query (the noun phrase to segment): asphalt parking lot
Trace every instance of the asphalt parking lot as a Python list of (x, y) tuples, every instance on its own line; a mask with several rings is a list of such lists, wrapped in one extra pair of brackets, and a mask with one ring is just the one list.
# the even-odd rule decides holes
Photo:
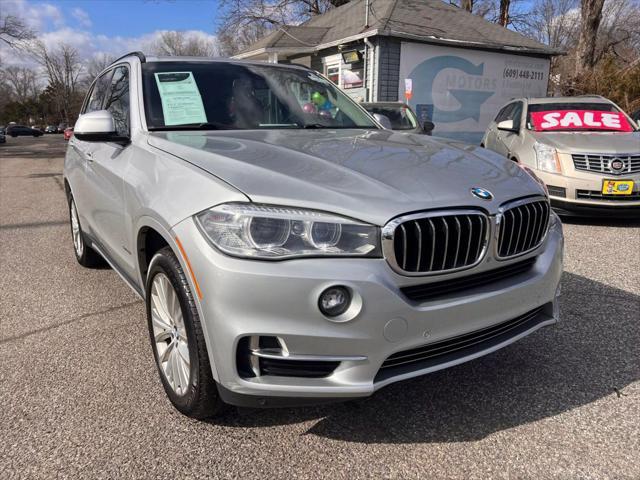
[(390, 386), (364, 401), (315, 408), (272, 410), (233, 410), (215, 422), (196, 422), (177, 413), (166, 398), (156, 373), (149, 343), (143, 304), (111, 269), (86, 270), (74, 260), (62, 183), (62, 161), (65, 144), (60, 134), (38, 138), (8, 138), (0, 152), (0, 478), (193, 478), (198, 477), (275, 478), (563, 478), (640, 478), (640, 222), (584, 221), (565, 222), (566, 254), (560, 322), (490, 356), (438, 373)]

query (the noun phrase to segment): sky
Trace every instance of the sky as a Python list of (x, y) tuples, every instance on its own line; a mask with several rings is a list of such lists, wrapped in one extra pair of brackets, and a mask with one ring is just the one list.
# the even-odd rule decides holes
[[(141, 49), (153, 42), (163, 30), (179, 30), (189, 32), (190, 35), (212, 38), (216, 27), (217, 0), (19, 0), (0, 0), (0, 11), (4, 14), (13, 14), (21, 17), (34, 29), (38, 31), (42, 40), (49, 46), (64, 42), (77, 48), (83, 58), (89, 58), (94, 55), (104, 53), (118, 56), (132, 50)], [(29, 60), (16, 54), (5, 46), (0, 46), (0, 55), (3, 64), (28, 64)]]

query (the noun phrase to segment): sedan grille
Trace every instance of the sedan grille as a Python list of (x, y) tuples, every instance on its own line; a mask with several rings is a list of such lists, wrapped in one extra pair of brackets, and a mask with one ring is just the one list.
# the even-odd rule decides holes
[(474, 265), (481, 259), (487, 243), (488, 231), (488, 219), (483, 213), (474, 211), (453, 212), (451, 213), (443, 212), (414, 216), (392, 222), (385, 230), (390, 229), (389, 235), (383, 234), (385, 241), (385, 255), (392, 266), (402, 273), (415, 274), (426, 274), (457, 270)]
[(634, 192), (628, 195), (620, 195), (604, 194), (600, 191), (578, 190), (576, 192), (576, 197), (579, 199), (596, 200), (623, 201), (640, 201), (640, 191)]
[(507, 209), (502, 214), (499, 230), (498, 253), (498, 258), (506, 258), (516, 256), (527, 252), (539, 246), (544, 238), (548, 228), (550, 212), (550, 207), (547, 200), (538, 200), (523, 203)]
[(603, 155), (595, 154), (572, 154), (575, 169), (597, 173), (603, 173), (615, 175), (620, 175), (640, 172), (640, 154)]

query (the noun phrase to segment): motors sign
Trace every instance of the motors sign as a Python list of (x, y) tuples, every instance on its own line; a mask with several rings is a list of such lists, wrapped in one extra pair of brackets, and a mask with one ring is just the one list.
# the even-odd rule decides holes
[[(412, 94), (410, 103), (422, 121), (431, 120), (436, 124), (435, 134), (462, 139), (469, 142), (478, 143), (487, 126), (495, 117), (500, 107), (514, 97), (526, 96), (537, 97), (546, 95), (550, 61), (546, 59), (467, 49), (403, 42), (401, 48), (400, 79), (410, 79), (412, 83)], [(401, 81), (399, 98), (403, 98), (405, 84)]]

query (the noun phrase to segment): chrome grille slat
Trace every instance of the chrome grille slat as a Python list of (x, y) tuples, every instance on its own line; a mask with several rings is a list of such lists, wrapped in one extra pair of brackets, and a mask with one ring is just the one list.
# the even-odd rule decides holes
[(471, 242), (473, 230), (473, 223), (470, 216), (468, 215), (466, 216), (465, 216), (468, 222), (469, 228), (467, 247), (464, 264), (467, 265), (468, 260), (471, 249)]
[(444, 245), (445, 245), (444, 250), (442, 266), (440, 270), (445, 270), (446, 268), (446, 264), (448, 248), (449, 236), (449, 230), (448, 223), (446, 219), (446, 217), (441, 217), (443, 222), (445, 234), (445, 238)]
[(510, 231), (509, 238), (509, 242), (504, 256), (508, 256), (511, 249), (511, 246), (513, 235), (515, 228), (515, 215), (512, 211), (508, 211), (506, 212), (505, 213), (505, 220), (506, 218), (506, 213), (510, 214), (512, 218), (510, 226), (511, 226)]
[(431, 230), (432, 240), (431, 258), (430, 261), (429, 271), (433, 271), (433, 265), (435, 253), (436, 239), (435, 231), (435, 227), (431, 219), (428, 219)]
[(422, 250), (422, 235), (421, 228), (419, 224), (420, 223), (416, 221), (414, 222), (416, 230), (418, 234), (418, 252), (416, 264), (416, 271), (419, 271), (420, 269)]
[[(544, 238), (548, 227), (550, 208), (547, 200), (532, 199), (534, 200), (514, 203), (513, 207), (508, 207), (503, 211), (499, 225), (497, 252), (498, 258), (507, 258), (523, 254), (538, 247)], [(514, 234), (517, 230), (515, 243), (512, 242)], [(507, 242), (507, 231), (509, 233)]]
[[(488, 228), (487, 224), (484, 222), (479, 218), (480, 225), (480, 236), (482, 239), (485, 235)], [(476, 249), (477, 247), (476, 253), (476, 257), (480, 257), (481, 251), (483, 245), (480, 243), (478, 243)]]
[(488, 244), (489, 218), (480, 210), (444, 210), (435, 212), (429, 212), (402, 217), (389, 223), (383, 231), (383, 250), (387, 259), (393, 268), (401, 273), (411, 275), (431, 274), (454, 271), (472, 266), (478, 263), (483, 255)]
[(456, 268), (458, 262), (459, 250), (460, 248), (461, 230), (460, 222), (457, 217), (454, 217), (454, 219), (456, 227), (456, 248), (452, 268)]
[(400, 229), (402, 233), (402, 240), (404, 248), (403, 249), (403, 255), (402, 268), (406, 270), (407, 252), (407, 240), (406, 229), (403, 224), (402, 226), (401, 224)]
[[(573, 154), (572, 157), (575, 169), (590, 172), (599, 173), (603, 173), (611, 175), (623, 175), (640, 172), (640, 153), (627, 154), (609, 154), (605, 155), (599, 154)], [(613, 159), (618, 159), (623, 162), (623, 168), (620, 170), (614, 170), (609, 167), (610, 163)]]

